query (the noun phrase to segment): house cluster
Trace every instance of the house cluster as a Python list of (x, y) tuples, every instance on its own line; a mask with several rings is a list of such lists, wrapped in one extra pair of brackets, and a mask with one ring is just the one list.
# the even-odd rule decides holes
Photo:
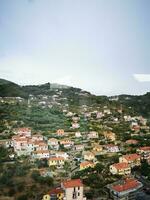
[(111, 173), (114, 174), (129, 176), (131, 173), (131, 169), (137, 166), (140, 166), (141, 164), (141, 156), (135, 153), (136, 154), (130, 154), (124, 155), (120, 157), (119, 158), (119, 163), (115, 163), (109, 166), (111, 167), (109, 168)]
[(53, 199), (62, 200), (74, 200), (72, 199), (79, 200), (86, 200), (86, 197), (84, 197), (84, 189), (83, 191), (84, 187), (82, 181), (79, 179), (71, 179), (73, 180), (68, 180), (62, 181), (60, 186), (52, 189), (46, 194), (43, 196), (42, 200), (49, 200)]
[(119, 163), (117, 163), (110, 165), (110, 171), (112, 174), (125, 175), (130, 175), (131, 173), (131, 169), (135, 167), (137, 167), (141, 165), (141, 161), (146, 161), (149, 165), (150, 163), (150, 146), (143, 146), (145, 147), (141, 147), (137, 149), (137, 153), (124, 155), (120, 157), (119, 158)]
[(14, 152), (18, 155), (16, 156), (26, 155), (24, 156), (30, 155), (34, 158), (49, 158), (49, 154), (48, 145), (44, 139), (44, 137), (43, 136), (39, 134), (31, 135), (31, 129), (29, 128), (18, 128), (15, 132), (16, 135), (12, 136), (12, 147), (14, 148)]
[[(11, 145), (13, 147), (14, 151), (17, 156), (23, 156), (21, 155), (27, 156), (31, 156), (31, 158), (36, 159), (46, 159), (48, 160), (48, 164), (49, 166), (53, 166), (62, 167), (64, 164), (67, 159), (68, 161), (69, 156), (66, 152), (62, 151), (59, 151), (60, 144), (61, 145), (63, 145), (66, 149), (71, 147), (74, 143), (71, 140), (67, 139), (63, 139), (59, 140), (55, 138), (51, 138), (48, 140), (43, 136), (39, 134), (36, 134), (32, 135), (31, 133), (31, 129), (29, 128), (17, 128), (19, 129), (15, 130), (15, 134), (16, 135), (12, 136)], [(58, 130), (57, 133), (60, 134), (64, 133), (64, 131), (62, 130)]]
[(134, 199), (132, 200), (136, 199), (137, 191), (138, 193), (141, 189), (142, 191), (143, 184), (139, 181), (133, 178), (128, 178), (115, 182), (112, 184), (107, 185), (107, 187), (109, 191), (109, 197), (114, 200), (121, 200)]

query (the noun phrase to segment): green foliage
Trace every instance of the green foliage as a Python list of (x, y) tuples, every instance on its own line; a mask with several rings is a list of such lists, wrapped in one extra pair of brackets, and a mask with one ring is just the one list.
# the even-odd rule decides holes
[(21, 195), (16, 199), (19, 200), (28, 200), (28, 196), (25, 194)]
[(53, 179), (50, 177), (42, 177), (38, 171), (33, 171), (31, 175), (32, 179), (37, 182), (41, 184), (47, 184), (48, 186), (52, 186), (53, 184)]
[(0, 146), (0, 163), (4, 160), (8, 158), (8, 150), (2, 146)]
[(150, 164), (149, 166), (147, 162), (143, 162), (141, 166), (141, 173), (143, 176), (147, 176), (150, 177)]

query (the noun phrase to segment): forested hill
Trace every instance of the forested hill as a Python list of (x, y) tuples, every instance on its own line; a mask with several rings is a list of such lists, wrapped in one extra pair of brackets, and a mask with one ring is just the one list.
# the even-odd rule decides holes
[(53, 84), (47, 83), (39, 85), (33, 85), (21, 86), (17, 84), (10, 81), (4, 79), (0, 79), (0, 96), (3, 97), (19, 97), (17, 96), (24, 98), (28, 98), (28, 97), (30, 94), (35, 95), (45, 94), (50, 95), (52, 90), (59, 89), (69, 89), (70, 87), (63, 85), (57, 84)]
[(127, 108), (132, 107), (137, 113), (142, 115), (146, 117), (150, 117), (150, 92), (146, 93), (147, 94), (136, 96), (138, 95), (119, 95), (114, 97), (100, 96), (93, 95), (90, 93), (81, 89), (67, 86), (63, 85), (47, 83), (40, 85), (35, 85), (21, 86), (15, 83), (8, 81), (9, 80), (0, 79), (0, 96), (3, 97), (22, 97), (28, 99), (29, 95), (47, 95), (52, 96), (56, 94), (57, 93), (61, 92), (61, 98), (64, 99), (66, 98), (68, 103), (73, 106), (80, 106), (85, 104), (89, 106), (94, 104), (99, 105), (107, 105), (112, 106), (115, 104), (121, 105), (126, 107)]

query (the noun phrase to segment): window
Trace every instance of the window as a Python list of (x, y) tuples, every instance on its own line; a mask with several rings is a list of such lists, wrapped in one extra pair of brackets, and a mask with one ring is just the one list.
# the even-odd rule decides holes
[(78, 191), (78, 196), (80, 196), (80, 193)]
[(78, 185), (78, 190), (80, 190), (80, 187)]

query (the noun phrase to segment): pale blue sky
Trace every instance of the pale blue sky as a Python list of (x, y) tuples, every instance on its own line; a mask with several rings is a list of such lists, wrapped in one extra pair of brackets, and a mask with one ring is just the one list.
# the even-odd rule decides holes
[(150, 91), (150, 82), (141, 82), (133, 74), (150, 74), (150, 0), (0, 0), (0, 77), (13, 81), (20, 84), (38, 84), (48, 82), (56, 82), (82, 88), (96, 94), (104, 94), (108, 95), (125, 93), (130, 94), (141, 94)]

